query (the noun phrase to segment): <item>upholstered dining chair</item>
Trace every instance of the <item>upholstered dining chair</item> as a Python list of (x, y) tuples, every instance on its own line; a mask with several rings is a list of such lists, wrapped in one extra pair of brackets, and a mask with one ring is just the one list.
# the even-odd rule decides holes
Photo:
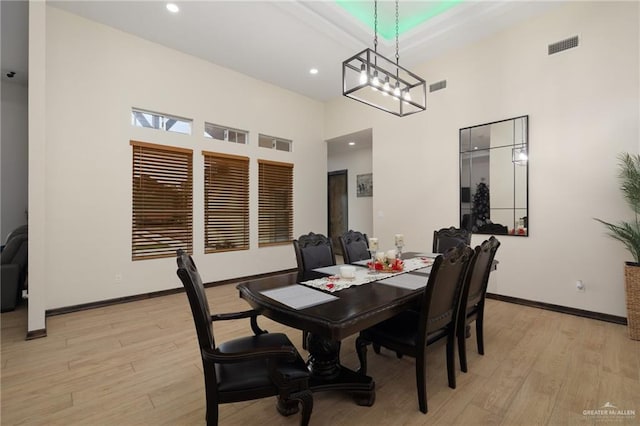
[[(297, 239), (293, 240), (293, 245), (296, 257), (298, 273), (298, 281), (304, 280), (307, 273), (314, 269), (323, 267), (336, 265), (336, 261), (335, 254), (331, 240), (322, 234), (317, 234), (310, 231), (307, 235), (302, 235)], [(302, 347), (307, 350), (307, 339), (308, 333), (303, 331)]]
[(335, 265), (336, 261), (333, 245), (330, 239), (323, 235), (311, 232), (305, 235), (301, 235), (298, 239), (293, 240), (293, 244), (295, 252), (299, 276), (301, 280), (305, 273), (317, 268)]
[(475, 248), (475, 255), (474, 266), (468, 272), (469, 276), (462, 291), (460, 305), (460, 313), (458, 319), (458, 328), (457, 332), (458, 340), (458, 349), (461, 367), (462, 372), (467, 372), (466, 343), (466, 329), (474, 320), (476, 324), (476, 336), (478, 353), (484, 356), (483, 322), (485, 303), (485, 299), (489, 277), (495, 256), (500, 242), (493, 236)]
[[(218, 424), (218, 404), (229, 403), (257, 399), (277, 395), (277, 409), (283, 415), (292, 415), (299, 411), (298, 402), (301, 406), (301, 425), (308, 425), (313, 406), (313, 397), (308, 387), (309, 373), (305, 363), (285, 334), (279, 333), (268, 333), (259, 328), (256, 320), (258, 313), (252, 310), (241, 312), (210, 315), (209, 306), (200, 275), (191, 257), (182, 250), (177, 250), (178, 275), (186, 291), (193, 316), (201, 353), (204, 373), (206, 400), (206, 421), (209, 426)], [(254, 335), (235, 339), (216, 345), (213, 331), (212, 322), (240, 319), (249, 318)]]
[(367, 235), (357, 231), (349, 230), (339, 237), (340, 244), (342, 249), (344, 263), (349, 264), (354, 262), (371, 258), (371, 253), (370, 255)]
[(426, 364), (426, 352), (429, 345), (446, 338), (446, 355), (449, 388), (456, 388), (455, 370), (455, 351), (457, 316), (459, 308), (460, 292), (464, 284), (467, 269), (474, 260), (474, 251), (468, 246), (458, 246), (437, 257), (432, 267), (430, 275), (422, 296), (422, 307), (420, 311), (408, 310), (360, 332), (356, 340), (356, 348), (360, 364), (359, 372), (366, 375), (367, 369), (366, 351), (369, 344), (379, 345), (396, 352), (399, 357), (406, 355), (415, 358), (415, 370), (419, 410), (427, 414)]
[(433, 244), (432, 253), (444, 253), (449, 249), (456, 246), (461, 243), (469, 246), (471, 242), (471, 232), (465, 229), (461, 229), (453, 227), (444, 228), (434, 231), (433, 238)]

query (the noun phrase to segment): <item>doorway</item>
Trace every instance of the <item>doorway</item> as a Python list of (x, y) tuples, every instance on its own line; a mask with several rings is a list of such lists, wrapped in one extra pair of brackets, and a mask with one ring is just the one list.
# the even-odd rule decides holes
[(348, 230), (348, 170), (333, 171), (328, 173), (328, 231), (329, 237), (332, 241), (334, 250), (337, 254), (342, 255), (342, 250), (338, 238)]

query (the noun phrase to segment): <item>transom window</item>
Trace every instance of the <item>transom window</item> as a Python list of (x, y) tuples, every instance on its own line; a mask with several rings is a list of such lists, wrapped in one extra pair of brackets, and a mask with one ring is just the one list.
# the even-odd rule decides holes
[(243, 144), (248, 144), (248, 131), (236, 129), (228, 127), (205, 122), (205, 129), (204, 136), (209, 138), (236, 143)]
[(192, 120), (190, 119), (178, 117), (166, 114), (147, 111), (135, 108), (132, 108), (132, 126), (150, 128), (161, 130), (186, 134), (191, 134)]
[(292, 141), (287, 139), (259, 134), (259, 146), (265, 148), (273, 149), (283, 151), (292, 152)]

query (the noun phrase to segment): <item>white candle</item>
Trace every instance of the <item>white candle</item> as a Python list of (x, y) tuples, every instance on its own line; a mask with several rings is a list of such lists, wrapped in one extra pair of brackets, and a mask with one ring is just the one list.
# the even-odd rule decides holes
[(371, 251), (377, 251), (378, 247), (378, 239), (376, 238), (369, 238), (369, 247)]
[(403, 234), (395, 234), (395, 244), (397, 247), (401, 247), (404, 246), (404, 238)]
[(386, 252), (386, 257), (388, 261), (391, 261), (395, 259), (396, 257), (396, 251), (395, 249), (391, 249)]
[(381, 251), (377, 251), (379, 252), (376, 252), (376, 256), (375, 256), (377, 261), (382, 262), (385, 260), (385, 253)]
[(342, 266), (339, 268), (340, 272), (340, 276), (343, 278), (350, 279), (355, 278), (356, 267), (349, 265), (344, 265), (346, 266)]

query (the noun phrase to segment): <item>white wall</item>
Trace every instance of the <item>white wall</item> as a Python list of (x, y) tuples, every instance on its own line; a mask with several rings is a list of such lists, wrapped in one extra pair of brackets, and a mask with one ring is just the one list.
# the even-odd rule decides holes
[[(506, 295), (616, 315), (625, 316), (623, 262), (632, 259), (621, 244), (607, 237), (604, 228), (592, 218), (615, 220), (630, 218), (631, 214), (618, 190), (616, 157), (621, 152), (639, 153), (640, 149), (639, 14), (637, 2), (569, 2), (543, 15), (418, 67), (410, 67), (429, 82), (447, 79), (447, 89), (428, 95), (428, 111), (404, 118), (398, 118), (347, 99), (336, 99), (327, 106), (325, 133), (329, 138), (369, 127), (374, 128), (373, 171), (376, 181), (374, 200), (374, 232), (384, 247), (392, 246), (394, 233), (404, 233), (408, 251), (430, 248), (433, 229), (459, 222), (458, 132), (459, 128), (529, 114), (529, 238), (503, 236), (497, 258), (501, 261), (490, 291)], [(577, 34), (580, 38), (580, 47), (555, 55), (547, 56), (547, 45)], [(580, 278), (586, 285), (586, 293), (576, 293), (575, 282)], [(485, 236), (473, 236), (473, 244), (479, 244)], [(403, 190), (397, 191), (397, 182), (404, 183)]]
[[(373, 197), (357, 197), (357, 175), (364, 174), (372, 172), (372, 150), (368, 149), (360, 149), (349, 152), (328, 156), (327, 161), (327, 171), (348, 170), (347, 176), (348, 180), (348, 228), (365, 233), (372, 237), (373, 227), (372, 205)], [(375, 192), (375, 175), (374, 177), (374, 194)]]
[[(291, 246), (257, 249), (256, 157), (295, 162), (295, 235), (326, 226), (326, 163), (315, 160), (327, 157), (324, 140), (368, 128), (374, 128), (373, 169), (375, 183), (373, 231), (385, 249), (392, 246), (394, 233), (404, 233), (408, 251), (430, 248), (433, 229), (458, 223), (458, 130), (463, 127), (528, 114), (530, 122), (529, 238), (503, 237), (492, 291), (507, 295), (624, 316), (623, 261), (631, 259), (621, 245), (609, 238), (593, 217), (615, 220), (631, 217), (617, 188), (617, 153), (640, 151), (639, 106), (638, 3), (569, 3), (542, 16), (413, 69), (431, 82), (447, 79), (447, 89), (428, 95), (428, 111), (401, 119), (341, 97), (325, 105), (225, 69), (35, 2), (30, 9), (30, 161), (30, 299), (29, 329), (41, 328), (30, 312), (76, 304), (177, 287), (174, 260), (130, 261), (131, 228), (131, 139), (194, 148), (195, 257), (205, 282), (295, 267)], [(203, 149), (245, 154), (252, 158), (251, 251), (203, 255), (202, 161), (198, 151)], [(130, 127), (129, 116), (132, 105), (193, 118), (197, 126), (193, 136), (175, 135)], [(204, 119), (251, 131), (251, 145), (247, 147), (222, 144), (199, 137)], [(294, 153), (263, 151), (256, 147), (257, 132), (294, 139)], [(579, 48), (547, 57), (546, 45), (579, 33)], [(588, 291), (576, 293), (574, 281), (582, 278)], [(238, 99), (236, 87), (243, 87), (249, 99)], [(122, 273), (123, 283), (115, 284), (114, 275)], [(474, 245), (484, 237), (474, 236)]]
[[(42, 98), (46, 100), (46, 141), (30, 141), (46, 151), (46, 168), (34, 172), (46, 185), (46, 196), (42, 206), (47, 216), (38, 220), (44, 229), (40, 239), (46, 245), (43, 279), (34, 285), (46, 288), (45, 309), (54, 308), (179, 287), (174, 258), (138, 261), (131, 261), (131, 139), (194, 149), (194, 259), (205, 282), (294, 268), (296, 264), (293, 248), (289, 245), (259, 249), (257, 239), (257, 158), (294, 163), (294, 235), (326, 226), (326, 206), (326, 161), (315, 161), (327, 156), (323, 133), (323, 104), (161, 46), (47, 6), (46, 11), (46, 83)], [(204, 255), (203, 170), (202, 149), (250, 156), (251, 250)], [(132, 127), (130, 116), (132, 106), (194, 119), (192, 136)], [(204, 120), (251, 131), (249, 146), (214, 141), (203, 137)], [(293, 140), (293, 152), (287, 153), (257, 147), (258, 132)], [(122, 282), (116, 283), (116, 274), (122, 275)]]
[(28, 197), (28, 104), (27, 100), (28, 96), (27, 86), (2, 80), (1, 85), (1, 140), (0, 153), (1, 187), (0, 240), (4, 242), (8, 234), (16, 227), (27, 223)]

